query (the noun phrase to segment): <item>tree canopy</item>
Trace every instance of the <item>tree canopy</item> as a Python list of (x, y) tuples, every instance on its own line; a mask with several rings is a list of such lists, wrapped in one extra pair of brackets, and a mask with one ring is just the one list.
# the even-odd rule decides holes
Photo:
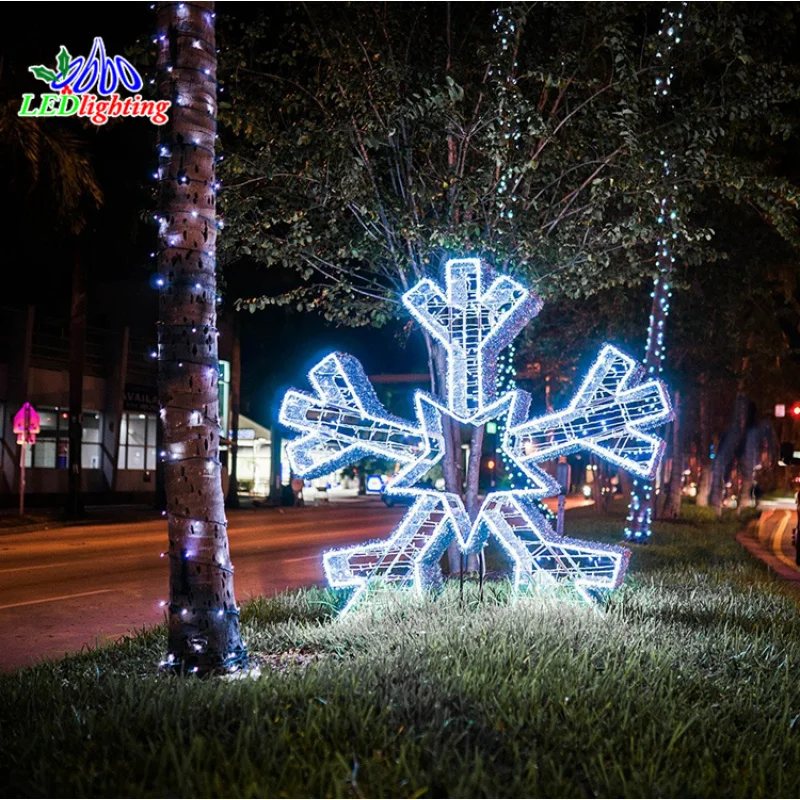
[(657, 115), (652, 85), (657, 23), (650, 3), (515, 4), (499, 11), (486, 4), (362, 4), (289, 6), (263, 12), (239, 31), (229, 31), (222, 55), (227, 101), (222, 111), (226, 225), (224, 261), (241, 259), (297, 272), (293, 286), (275, 295), (261, 294), (254, 278), (253, 297), (241, 303), (252, 310), (276, 302), (319, 313), (336, 323), (381, 325), (399, 312), (397, 296), (422, 276), (436, 274), (443, 259), (453, 253), (484, 255), (500, 270), (520, 273), (541, 293), (551, 298), (587, 296), (611, 287), (636, 285), (652, 274), (656, 202), (666, 188), (658, 153), (669, 152), (681, 210), (680, 259), (696, 268), (721, 255), (707, 211), (746, 202), (788, 241), (796, 241), (797, 191), (785, 178), (774, 146), (790, 138), (798, 88), (797, 69), (786, 59), (793, 43), (795, 11), (711, 4), (692, 5), (683, 43), (677, 47), (672, 109)]

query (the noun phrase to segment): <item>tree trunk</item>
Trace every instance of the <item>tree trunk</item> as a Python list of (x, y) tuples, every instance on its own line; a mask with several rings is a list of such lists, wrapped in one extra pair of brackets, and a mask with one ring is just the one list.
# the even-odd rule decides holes
[[(644, 362), (646, 377), (658, 377), (662, 371), (665, 358), (665, 345), (666, 323), (670, 305), (672, 278), (675, 260), (674, 249), (678, 226), (678, 213), (673, 192), (676, 188), (671, 173), (670, 158), (662, 149), (658, 158), (662, 172), (663, 185), (656, 188), (661, 197), (656, 218), (660, 228), (656, 246), (655, 264), (657, 271), (654, 281)], [(662, 12), (660, 36), (654, 65), (662, 89), (656, 93), (660, 116), (672, 108), (670, 93), (671, 76), (670, 55), (673, 45), (681, 39), (673, 34), (681, 29), (684, 23), (672, 17), (672, 13), (665, 8)], [(626, 540), (644, 544), (649, 540), (655, 500), (654, 481), (645, 480), (634, 483), (624, 535)]]
[(474, 426), (471, 436), (469, 461), (467, 471), (467, 482), (465, 496), (465, 507), (470, 519), (474, 521), (477, 517), (479, 500), (478, 499), (480, 469), (485, 429), (484, 425)]
[(237, 475), (238, 445), (238, 437), (241, 391), (241, 351), (238, 321), (234, 318), (232, 329), (234, 338), (231, 356), (231, 371), (229, 400), (230, 404), (230, 423), (228, 453), (228, 465), (229, 483), (226, 501), (227, 508), (239, 508), (239, 497)]
[(164, 466), (170, 557), (169, 646), (166, 667), (205, 674), (233, 670), (246, 664), (248, 655), (239, 634), (239, 611), (235, 599), (221, 481), (218, 349), (216, 323), (216, 196), (214, 162), (216, 123), (216, 59), (213, 2), (158, 3), (157, 17), (159, 96), (172, 101), (168, 122), (160, 130), (159, 188), (160, 224), (159, 259), (160, 276), (159, 391), (164, 442)]
[(696, 498), (696, 505), (702, 507), (707, 507), (709, 504), (710, 493), (711, 489), (713, 464), (710, 460), (706, 460), (703, 465), (703, 469), (698, 486)]
[(739, 501), (737, 505), (737, 514), (741, 514), (743, 510), (757, 504), (757, 494), (751, 498), (751, 492), (757, 483), (755, 479), (757, 467), (762, 466), (762, 456), (766, 450), (769, 454), (771, 467), (778, 444), (772, 424), (765, 419), (747, 430), (743, 457), (741, 461), (742, 480)]
[[(473, 427), (470, 443), (470, 452), (467, 470), (465, 497), (465, 506), (470, 522), (474, 522), (477, 518), (479, 510), (479, 486), (480, 470), (485, 432), (485, 425)], [(478, 570), (479, 566), (477, 554), (470, 554), (467, 558), (467, 571), (474, 572)]]
[(708, 506), (711, 484), (712, 461), (710, 457), (710, 450), (712, 442), (711, 429), (711, 415), (709, 391), (705, 374), (701, 374), (699, 381), (700, 385), (699, 405), (698, 409), (699, 419), (699, 459), (702, 471), (699, 479), (695, 505), (703, 507)]
[(673, 404), (675, 415), (672, 425), (672, 466), (669, 483), (663, 489), (666, 496), (664, 511), (664, 516), (669, 519), (676, 519), (680, 517), (682, 494), (682, 485), (684, 454), (684, 436), (682, 423), (685, 412), (685, 408), (681, 398), (680, 392), (675, 390)]
[(69, 394), (68, 498), (66, 512), (68, 517), (75, 519), (83, 516), (82, 485), (82, 434), (83, 376), (84, 368), (87, 314), (86, 303), (86, 281), (85, 268), (76, 246), (73, 263), (70, 322)]
[[(664, 256), (660, 272), (654, 283), (648, 335), (645, 351), (644, 366), (647, 377), (657, 377), (662, 368), (664, 353), (663, 338), (669, 304), (669, 283), (673, 265), (666, 260), (671, 256)], [(635, 484), (632, 492), (625, 535), (626, 540), (646, 544), (651, 534), (650, 528), (653, 516), (655, 501), (654, 481), (640, 479)], [(667, 239), (661, 239), (658, 244), (660, 252)], [(670, 253), (669, 248), (663, 248), (664, 253)]]
[(721, 514), (723, 495), (724, 483), (736, 454), (739, 449), (746, 432), (749, 407), (748, 398), (740, 392), (736, 395), (731, 423), (721, 438), (711, 472), (711, 484), (709, 498), (709, 504), (714, 507), (718, 515)]
[(708, 506), (708, 496), (711, 490), (711, 398), (708, 386), (708, 376), (701, 372), (699, 380), (700, 385), (699, 400), (697, 408), (697, 424), (700, 435), (699, 449), (697, 459), (700, 465), (700, 476), (697, 482), (697, 494), (694, 502), (699, 506)]
[[(442, 415), (442, 422), (445, 450), (442, 460), (443, 477), (446, 491), (463, 497), (462, 477), (460, 467), (461, 453), (460, 427), (450, 416)], [(446, 384), (446, 355), (443, 348), (426, 337), (426, 342), (432, 350), (430, 361), (435, 372), (431, 377), (431, 386), (437, 388), (435, 395), (440, 401), (445, 402)], [(447, 552), (448, 573), (453, 576), (462, 572), (462, 554), (457, 542), (453, 541), (448, 547)]]
[(741, 482), (737, 505), (737, 515), (741, 515), (744, 509), (751, 507), (753, 499), (751, 495), (754, 485), (754, 473), (759, 453), (760, 437), (758, 428), (750, 428), (746, 433), (744, 451), (740, 462)]

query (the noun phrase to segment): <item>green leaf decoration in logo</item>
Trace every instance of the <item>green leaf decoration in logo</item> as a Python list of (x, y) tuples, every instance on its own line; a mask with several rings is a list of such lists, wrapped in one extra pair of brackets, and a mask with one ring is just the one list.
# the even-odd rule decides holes
[(29, 67), (29, 71), (38, 79), (44, 81), (49, 84), (57, 78), (57, 73), (44, 66), (41, 65)]
[(57, 68), (59, 75), (63, 78), (67, 73), (72, 57), (66, 47), (62, 45), (57, 56)]
[(50, 83), (54, 81), (59, 77), (64, 77), (67, 73), (72, 57), (66, 47), (62, 45), (56, 57), (56, 71), (41, 65), (29, 67), (29, 71), (38, 79)]

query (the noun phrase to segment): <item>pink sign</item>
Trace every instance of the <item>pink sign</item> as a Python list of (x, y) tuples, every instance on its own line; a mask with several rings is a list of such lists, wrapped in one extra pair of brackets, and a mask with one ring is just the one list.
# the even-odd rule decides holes
[(17, 435), (17, 444), (35, 444), (36, 436), (40, 431), (40, 416), (29, 402), (25, 402), (15, 415), (13, 421), (13, 430)]

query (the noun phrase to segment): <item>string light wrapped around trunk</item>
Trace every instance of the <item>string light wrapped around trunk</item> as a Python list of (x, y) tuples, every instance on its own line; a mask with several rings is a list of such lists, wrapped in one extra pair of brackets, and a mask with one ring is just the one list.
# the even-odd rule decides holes
[[(661, 148), (658, 154), (658, 165), (664, 182), (664, 191), (655, 210), (656, 222), (659, 233), (657, 241), (655, 258), (656, 274), (651, 295), (652, 300), (645, 351), (644, 366), (648, 376), (656, 377), (662, 373), (666, 353), (665, 332), (672, 294), (672, 277), (674, 270), (676, 241), (678, 237), (679, 217), (676, 199), (677, 187), (674, 183), (672, 155)], [(675, 46), (681, 42), (687, 4), (683, 2), (677, 10), (667, 7), (663, 7), (655, 54), (656, 73), (654, 78), (653, 89), (659, 115), (672, 108), (671, 95), (674, 78), (672, 55)], [(650, 539), (655, 499), (653, 480), (636, 478), (633, 483), (624, 533), (626, 541), (645, 543)]]
[(216, 56), (213, 2), (157, 3), (157, 81), (159, 96), (172, 101), (170, 120), (159, 130), (158, 157), (158, 273), (154, 282), (159, 292), (158, 346), (160, 417), (163, 433), (162, 461), (167, 502), (165, 513), (168, 523), (170, 574), (170, 599), (161, 603), (168, 613), (169, 651), (161, 667), (183, 672), (206, 673), (236, 670), (247, 663), (247, 651), (240, 637), (221, 481), (220, 447), (218, 333), (216, 326), (216, 239), (217, 233), (216, 198), (219, 186), (215, 178), (216, 100)]

